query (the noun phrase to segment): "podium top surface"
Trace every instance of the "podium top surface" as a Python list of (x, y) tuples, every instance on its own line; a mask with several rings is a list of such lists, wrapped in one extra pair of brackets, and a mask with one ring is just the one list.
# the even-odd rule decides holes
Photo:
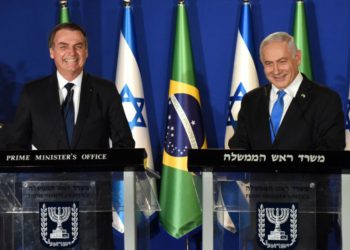
[(188, 170), (194, 172), (277, 172), (320, 173), (350, 173), (350, 151), (268, 151), (254, 150), (255, 151), (242, 150), (205, 149), (207, 150), (189, 150), (188, 157)]
[(107, 150), (59, 150), (31, 151), (0, 151), (0, 172), (4, 173), (9, 172), (39, 172), (43, 171), (48, 172), (64, 172), (97, 171), (144, 171), (146, 152), (144, 149), (109, 149)]

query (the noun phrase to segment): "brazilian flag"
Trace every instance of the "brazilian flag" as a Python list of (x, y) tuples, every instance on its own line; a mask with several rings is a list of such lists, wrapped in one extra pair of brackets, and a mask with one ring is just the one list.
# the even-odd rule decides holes
[(200, 206), (199, 195), (201, 192), (201, 180), (188, 171), (187, 167), (188, 149), (202, 149), (207, 148), (201, 112), (201, 107), (199, 91), (196, 84), (189, 31), (188, 26), (187, 15), (184, 3), (180, 1), (177, 8), (177, 14), (172, 73), (169, 90), (167, 122), (163, 155), (163, 164), (160, 197), (160, 207), (161, 205), (160, 220), (162, 225), (169, 234), (176, 238), (180, 238), (202, 224), (202, 215)]

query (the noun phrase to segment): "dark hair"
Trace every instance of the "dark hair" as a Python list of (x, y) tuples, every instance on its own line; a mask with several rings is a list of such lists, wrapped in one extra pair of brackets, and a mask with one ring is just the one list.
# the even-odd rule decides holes
[(49, 38), (48, 44), (49, 48), (52, 48), (54, 39), (57, 32), (61, 30), (66, 29), (72, 31), (77, 31), (81, 32), (85, 40), (85, 44), (87, 48), (88, 44), (87, 37), (85, 30), (80, 26), (76, 24), (72, 23), (62, 23), (64, 24), (59, 24), (55, 26), (55, 27), (51, 32)]

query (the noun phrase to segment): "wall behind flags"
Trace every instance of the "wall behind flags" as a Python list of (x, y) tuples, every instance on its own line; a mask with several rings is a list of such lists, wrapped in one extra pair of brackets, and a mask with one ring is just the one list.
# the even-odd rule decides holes
[[(186, 0), (196, 70), (197, 84), (200, 90), (204, 117), (204, 122), (209, 148), (223, 147), (224, 135), (235, 48), (237, 28), (242, 0)], [(55, 67), (49, 58), (47, 43), (48, 33), (58, 22), (59, 7), (58, 0), (0, 0), (0, 121), (7, 122), (12, 119), (16, 108), (19, 93), (24, 83), (51, 73)], [(153, 151), (157, 169), (160, 171), (162, 146), (164, 138), (169, 79), (171, 72), (174, 29), (177, 0), (133, 0), (134, 17), (140, 68), (143, 80)], [(305, 0), (305, 4), (309, 33), (312, 66), (315, 80), (328, 86), (338, 92), (344, 103), (344, 112), (350, 79), (350, 0)], [(122, 0), (69, 0), (70, 19), (86, 28), (89, 39), (89, 56), (86, 70), (91, 73), (113, 81), (115, 76), (122, 8)], [(295, 0), (251, 0), (255, 46), (255, 58), (258, 59), (258, 47), (260, 42), (267, 34), (277, 31), (292, 31), (294, 16)], [(256, 60), (260, 82), (266, 83), (260, 63)]]

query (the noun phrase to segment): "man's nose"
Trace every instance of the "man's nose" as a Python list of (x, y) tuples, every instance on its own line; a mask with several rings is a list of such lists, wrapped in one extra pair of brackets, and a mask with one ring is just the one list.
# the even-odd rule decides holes
[(72, 47), (69, 47), (68, 50), (69, 54), (76, 54), (76, 48)]
[(280, 70), (278, 64), (277, 63), (273, 65), (273, 72), (274, 74), (278, 74)]

